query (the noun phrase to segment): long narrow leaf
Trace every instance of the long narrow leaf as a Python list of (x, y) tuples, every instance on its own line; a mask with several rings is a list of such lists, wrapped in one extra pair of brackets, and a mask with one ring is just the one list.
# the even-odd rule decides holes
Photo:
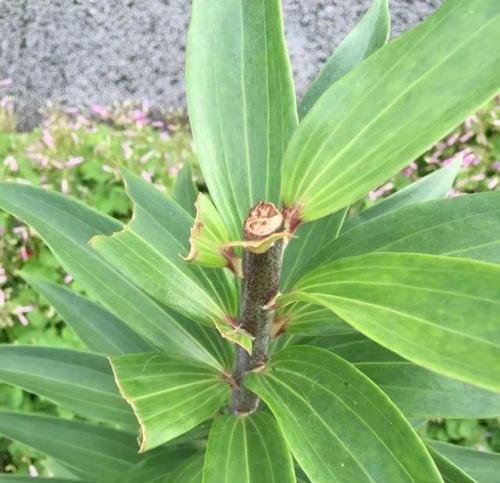
[(4, 411), (0, 411), (0, 434), (6, 437), (26, 444), (40, 451), (62, 463), (75, 474), (91, 481), (111, 481), (127, 471), (134, 464), (140, 460), (136, 450), (135, 435), (86, 423), (45, 416)]
[(141, 354), (111, 357), (111, 362), (117, 383), (123, 396), (132, 407), (141, 426), (140, 452), (152, 449), (188, 431), (214, 415), (229, 396), (229, 386), (224, 380), (221, 374), (205, 364), (190, 362), (158, 353)]
[(90, 243), (103, 257), (126, 276), (159, 301), (189, 317), (211, 326), (214, 320), (222, 320), (234, 317), (236, 310), (236, 285), (230, 274), (220, 270), (200, 268), (187, 263), (181, 255), (188, 252), (190, 229), (194, 221), (191, 216), (172, 200), (166, 197), (152, 185), (127, 171), (124, 175), (128, 192), (134, 204), (134, 212), (131, 222), (122, 231), (109, 236), (99, 236), (92, 239)]
[(429, 451), (435, 462), (442, 476), (445, 483), (480, 483), (468, 476), (468, 475), (454, 464), (448, 459), (443, 456), (434, 449), (432, 447), (428, 447)]
[(272, 416), (264, 412), (258, 412), (249, 416), (225, 416), (217, 418), (212, 427), (209, 437), (203, 473), (203, 483), (235, 482), (244, 483), (296, 483), (292, 458), (280, 429)]
[(274, 414), (296, 459), (311, 480), (317, 483), (346, 482), (420, 482), (424, 483), (441, 482), (438, 472), (424, 446), (400, 412), (383, 392), (365, 376), (344, 360), (325, 350), (304, 346), (287, 348), (275, 357), (264, 373), (247, 375), (248, 386), (262, 398)]
[(383, 215), (361, 224), (324, 246), (313, 258), (308, 261), (307, 268), (311, 269), (336, 259), (373, 252), (401, 252), (424, 253), (477, 259), (491, 262), (500, 263), (500, 192), (489, 192), (416, 204)]
[(461, 158), (414, 182), (390, 196), (382, 200), (373, 206), (346, 220), (342, 227), (342, 232), (348, 231), (360, 224), (407, 206), (426, 201), (445, 198), (452, 187), (461, 165)]
[(197, 194), (197, 190), (192, 178), (192, 174), (190, 166), (186, 163), (181, 170), (178, 176), (172, 196), (179, 206), (180, 206), (193, 217), (196, 215), (195, 204)]
[(337, 337), (319, 337), (311, 341), (305, 339), (302, 343), (308, 343), (334, 351), (338, 355), (350, 362), (379, 386), (395, 403), (407, 417), (487, 418), (496, 417), (500, 412), (500, 393), (482, 389), (472, 385), (451, 379), (414, 364), (401, 358), (392, 352), (366, 338), (349, 341), (344, 341)]
[(87, 242), (94, 236), (100, 234), (109, 235), (123, 226), (116, 221), (98, 213), (74, 199), (34, 187), (20, 184), (0, 183), (0, 207), (32, 226), (42, 237), (65, 269), (74, 276), (90, 295), (131, 328), (150, 342), (167, 351), (176, 353), (207, 362), (215, 367), (220, 367), (221, 363), (217, 359), (201, 342), (194, 337), (184, 321), (179, 322), (176, 316), (154, 301), (89, 247)]
[(339, 45), (335, 51), (330, 57), (304, 96), (299, 107), (299, 114), (301, 118), (305, 116), (324, 92), (359, 63), (385, 44), (389, 38), (390, 26), (390, 15), (388, 5), (388, 0), (374, 0), (370, 8), (355, 27)]
[(290, 294), (282, 298), (282, 303), (304, 300), (332, 309), (351, 325), (372, 339), (402, 356), (438, 373), (495, 391), (500, 391), (500, 298), (500, 266), (472, 260), (419, 254), (375, 253), (356, 257), (346, 258), (323, 266), (304, 277)]
[(44, 397), (73, 411), (79, 415), (106, 422), (119, 424), (133, 427), (135, 420), (132, 412), (118, 392), (109, 363), (104, 356), (80, 351), (56, 348), (16, 345), (0, 345), (0, 381), (12, 384)]
[(216, 1), (194, 0), (187, 52), (187, 91), (189, 114), (199, 161), (210, 192), (226, 224), (231, 238), (237, 240), (242, 237), (243, 218), (259, 199), (279, 203), (281, 163), (284, 151), (297, 122), (294, 87), (284, 38), (280, 0), (220, 0)]
[(498, 483), (498, 476), (500, 473), (500, 455), (495, 453), (484, 452), (436, 441), (428, 441), (428, 444), (443, 456), (449, 460), (471, 477), (477, 480), (478, 483)]
[(73, 329), (91, 351), (109, 355), (128, 353), (145, 352), (152, 349), (152, 345), (146, 341), (114, 315), (98, 305), (66, 288), (34, 275), (22, 271), (21, 276), (55, 308), (58, 313)]
[(170, 477), (169, 481), (164, 483), (202, 483), (205, 454), (203, 452), (202, 454), (198, 454), (186, 461), (181, 465), (178, 468)]
[(281, 289), (285, 291), (299, 278), (309, 270), (309, 260), (315, 256), (325, 245), (330, 243), (337, 238), (345, 218), (347, 210), (343, 209), (338, 212), (313, 222), (299, 226), (293, 237), (289, 242), (284, 253), (282, 274), (281, 279)]
[(291, 210), (294, 220), (310, 221), (330, 214), (362, 197), (366, 192), (382, 183), (444, 136), (467, 116), (496, 94), (500, 86), (498, 62), (500, 55), (497, 46), (500, 42), (500, 3), (496, 0), (446, 0), (436, 12), (420, 25), (376, 52), (336, 83), (321, 97), (316, 106), (304, 119), (289, 143), (283, 163), (282, 195), (284, 204)]

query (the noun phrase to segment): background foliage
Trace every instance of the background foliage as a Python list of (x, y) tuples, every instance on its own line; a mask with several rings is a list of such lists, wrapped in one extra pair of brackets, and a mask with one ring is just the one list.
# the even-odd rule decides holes
[[(181, 116), (158, 114), (152, 116), (147, 102), (118, 104), (111, 107), (93, 106), (89, 113), (74, 109), (58, 109), (50, 105), (40, 127), (30, 132), (17, 132), (12, 98), (0, 100), (0, 179), (39, 184), (77, 197), (97, 209), (121, 220), (127, 220), (130, 214), (130, 204), (124, 193), (118, 171), (118, 166), (126, 166), (165, 192), (170, 191), (180, 169), (186, 164), (193, 166), (197, 184), (202, 185), (196, 166), (196, 159), (192, 150), (189, 128)], [(52, 308), (18, 276), (20, 269), (63, 283), (81, 291), (68, 274), (62, 273), (51, 253), (32, 230), (6, 214), (0, 214), (0, 342), (14, 342), (78, 348), (81, 344), (76, 336), (62, 321)], [(369, 205), (453, 161), (458, 155), (462, 160), (462, 167), (450, 196), (500, 189), (500, 98), (496, 98), (399, 174), (375, 190), (351, 209), (356, 210)], [(436, 420), (422, 423), (419, 430), (438, 440), (500, 452), (500, 425), (498, 420)], [(0, 471), (27, 474), (50, 474), (54, 464), (51, 460), (41, 460), (37, 453), (21, 444), (0, 439)], [(0, 384), (0, 406), (10, 409), (35, 410), (70, 418), (75, 416), (19, 389)]]

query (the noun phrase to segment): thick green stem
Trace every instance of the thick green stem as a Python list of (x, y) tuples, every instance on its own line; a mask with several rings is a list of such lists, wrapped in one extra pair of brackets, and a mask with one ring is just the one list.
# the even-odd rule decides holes
[[(259, 401), (257, 396), (244, 386), (244, 377), (247, 372), (262, 369), (266, 365), (271, 338), (271, 331), (275, 312), (274, 307), (274, 300), (278, 293), (280, 280), (283, 249), (283, 240), (276, 240), (264, 253), (256, 253), (254, 248), (245, 248), (243, 256), (243, 278), (240, 299), (239, 326), (253, 336), (253, 346), (251, 355), (242, 347), (237, 346), (233, 377), (238, 387), (233, 390), (232, 399), (232, 412), (237, 413), (249, 413), (255, 410)], [(245, 223), (244, 236), (244, 241), (255, 241), (264, 240), (270, 236), (283, 231), (283, 218), (274, 205), (267, 203), (259, 203), (250, 213)]]

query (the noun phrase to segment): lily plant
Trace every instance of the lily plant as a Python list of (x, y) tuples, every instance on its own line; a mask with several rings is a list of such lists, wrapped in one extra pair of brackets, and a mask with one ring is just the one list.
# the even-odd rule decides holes
[(500, 414), (500, 191), (446, 199), (460, 164), (460, 159), (361, 212), (353, 208), (362, 197), (410, 163), (496, 94), (500, 85), (500, 2), (496, 0), (448, 0), (422, 24), (389, 42), (390, 19), (387, 0), (377, 0), (332, 55), (298, 105), (284, 35), (280, 0), (193, 0), (187, 55), (187, 99), (194, 141), (207, 192), (197, 194), (188, 167), (182, 173), (171, 198), (129, 171), (122, 171), (126, 189), (135, 209), (127, 226), (73, 199), (26, 184), (0, 183), (0, 206), (35, 229), (89, 298), (27, 272), (21, 275), (54, 306), (89, 349), (82, 351), (23, 345), (0, 346), (0, 380), (41, 396), (74, 413), (73, 419), (0, 410), (0, 434), (38, 449), (59, 463), (53, 482), (292, 483), (297, 481), (319, 483), (488, 482), (500, 474), (500, 456), (425, 440), (417, 428), (430, 417), (489, 418)]

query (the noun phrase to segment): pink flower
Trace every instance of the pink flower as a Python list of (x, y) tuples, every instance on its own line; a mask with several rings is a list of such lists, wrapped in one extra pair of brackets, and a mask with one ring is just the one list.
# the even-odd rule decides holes
[(447, 145), (450, 146), (454, 145), (459, 138), (459, 134), (454, 134), (450, 136), (447, 141)]
[(110, 114), (109, 113), (109, 112), (104, 106), (100, 105), (94, 105), (92, 106), (91, 107), (91, 111), (99, 116), (104, 119), (108, 118)]
[(142, 171), (141, 174), (141, 175), (143, 178), (145, 180), (150, 183), (152, 182), (153, 178), (152, 179), (152, 174), (146, 171)]
[(462, 166), (467, 167), (471, 166), (475, 166), (479, 164), (480, 163), (480, 159), (474, 154), (472, 153), (468, 153), (464, 158), (462, 164)]
[(16, 160), (13, 156), (7, 156), (4, 161), (4, 165), (8, 167), (9, 168), (11, 172), (16, 172), (20, 169), (19, 168), (18, 164)]
[(493, 164), (493, 169), (498, 172), (500, 172), (500, 161), (495, 161)]
[(140, 163), (143, 164), (147, 163), (151, 158), (154, 154), (154, 152), (152, 151), (150, 151), (148, 152), (140, 158)]
[(80, 156), (78, 157), (73, 157), (69, 159), (66, 163), (66, 167), (69, 168), (75, 167), (76, 166), (84, 162), (84, 158)]
[(487, 185), (488, 189), (493, 190), (498, 185), (499, 181), (499, 179), (497, 177), (490, 179)]
[(20, 256), (23, 262), (27, 261), (30, 258), (32, 254), (31, 253), (27, 248), (27, 247), (23, 245), (20, 249)]
[(43, 129), (42, 134), (42, 138), (45, 145), (51, 150), (55, 148), (54, 140), (49, 130), (47, 129)]
[(39, 475), (39, 473), (35, 466), (32, 464), (30, 464), (28, 468), (29, 468), (29, 473), (31, 477), (38, 477)]
[(0, 285), (6, 283), (8, 279), (5, 273), (5, 269), (2, 267), (0, 267)]
[(13, 233), (20, 237), (23, 241), (27, 241), (29, 238), (29, 233), (27, 228), (23, 226), (17, 226), (19, 227), (14, 227), (12, 230)]
[(467, 142), (470, 139), (474, 136), (474, 132), (470, 131), (460, 137), (460, 142), (463, 143)]
[(4, 291), (2, 290), (0, 290), (0, 306), (1, 306), (5, 305), (6, 301), (6, 296)]
[(148, 114), (150, 107), (150, 103), (148, 99), (144, 99), (142, 103), (142, 112), (146, 115)]
[(65, 178), (64, 177), (61, 181), (60, 189), (63, 194), (68, 194), (70, 189), (68, 180)]
[(460, 196), (461, 194), (460, 192), (453, 188), (448, 191), (447, 196), (451, 198), (454, 197)]
[(67, 274), (64, 278), (64, 282), (65, 284), (69, 284), (73, 281), (73, 277), (69, 274)]
[(178, 174), (179, 170), (180, 169), (176, 166), (169, 166), (167, 170), (169, 174), (176, 175)]
[(28, 326), (29, 322), (25, 314), (29, 313), (33, 311), (34, 307), (33, 305), (23, 306), (18, 306), (20, 305), (16, 306), (13, 312), (16, 315), (20, 322), (23, 326)]
[(122, 148), (124, 155), (125, 159), (129, 160), (132, 156), (133, 152), (129, 144), (125, 142), (125, 143), (122, 144)]
[(402, 170), (402, 174), (407, 177), (411, 176), (413, 172), (417, 170), (417, 164), (414, 162), (412, 162), (406, 167)]
[(0, 80), (0, 87), (8, 87), (12, 85), (13, 83), (13, 79), (9, 78), (5, 78), (7, 79)]

